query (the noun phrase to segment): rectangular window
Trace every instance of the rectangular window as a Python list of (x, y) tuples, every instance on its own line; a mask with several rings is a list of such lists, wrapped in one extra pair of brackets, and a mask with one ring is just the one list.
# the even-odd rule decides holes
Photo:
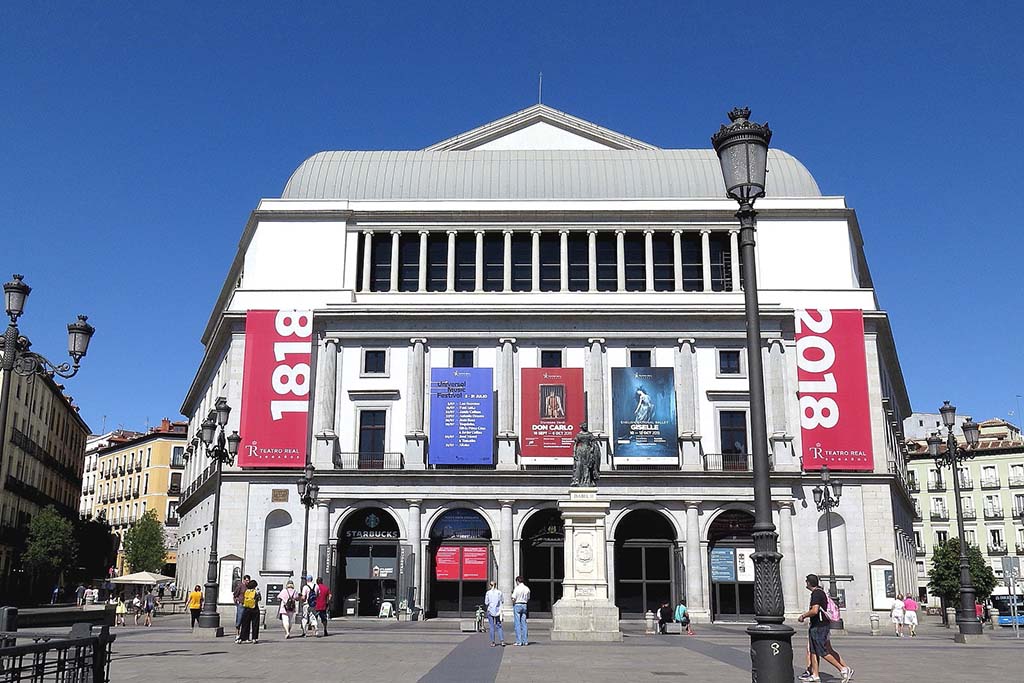
[(945, 543), (948, 539), (948, 532), (943, 530), (936, 530), (935, 535), (936, 541), (936, 545), (941, 545)]
[(360, 461), (383, 459), (385, 448), (385, 442), (386, 410), (361, 410), (359, 414), (359, 427), (358, 456)]
[(617, 254), (616, 237), (613, 232), (598, 232), (596, 235), (597, 291), (615, 291), (617, 287)]
[(993, 528), (988, 530), (990, 544), (995, 547), (1000, 547), (1004, 544), (1003, 541), (1003, 533), (1001, 529)]
[(540, 259), (540, 291), (560, 291), (561, 244), (560, 235), (555, 232), (542, 232), (539, 239)]
[(427, 291), (436, 292), (445, 291), (447, 286), (447, 235), (442, 232), (432, 232), (428, 234), (427, 247)]
[(923, 576), (926, 574), (925, 563), (924, 561), (917, 561), (916, 563), (918, 576)]
[(719, 412), (720, 432), (720, 442), (724, 469), (747, 470), (747, 459), (746, 455), (748, 451), (746, 412), (737, 410), (723, 410)]
[(177, 514), (178, 502), (176, 501), (169, 501), (167, 509), (167, 514), (166, 519), (170, 521), (171, 520), (177, 520), (178, 516)]
[(923, 545), (921, 537), (920, 531), (914, 530), (914, 537), (915, 547), (919, 549), (923, 548)]
[(588, 234), (584, 231), (573, 231), (568, 234), (567, 244), (568, 278), (569, 291), (587, 291), (589, 287), (589, 241)]
[(674, 253), (673, 238), (671, 232), (662, 231), (653, 233), (653, 255), (654, 287), (655, 291), (673, 291), (675, 287), (674, 268)]
[(363, 362), (362, 375), (387, 375), (387, 352), (383, 349), (363, 349)]
[(475, 287), (476, 263), (476, 239), (475, 234), (468, 232), (460, 232), (456, 235), (455, 254), (455, 290), (462, 292), (473, 291)]
[(399, 239), (399, 292), (411, 292), (418, 291), (419, 262), (420, 240), (417, 232), (402, 232)]
[(484, 236), (484, 258), (483, 289), (490, 292), (502, 291), (504, 275), (504, 254), (503, 235), (499, 232), (487, 232)]
[(541, 350), (541, 368), (562, 368), (562, 350)]
[(389, 233), (373, 233), (371, 244), (371, 273), (370, 290), (374, 292), (384, 292), (390, 290), (391, 252), (392, 238)]
[(732, 291), (732, 277), (730, 237), (727, 233), (713, 232), (710, 237), (711, 285), (712, 291)]
[(652, 354), (650, 350), (630, 350), (629, 353), (630, 363), (630, 367), (652, 367)]
[[(184, 462), (183, 457), (184, 451), (184, 447), (180, 446), (174, 446), (172, 450), (171, 467), (184, 467)], [(140, 455), (140, 463), (141, 461), (141, 453)]]
[(646, 268), (645, 249), (645, 235), (640, 232), (626, 232), (623, 236), (623, 243), (625, 271), (625, 291), (643, 291), (645, 287)]
[(741, 351), (737, 349), (718, 349), (719, 363), (719, 375), (742, 375), (741, 358)]
[(474, 367), (474, 350), (452, 350), (452, 368), (470, 368)]
[(171, 476), (168, 492), (172, 494), (176, 493), (180, 493), (182, 477), (182, 474), (179, 472), (173, 472)]
[(968, 545), (977, 545), (976, 531), (972, 529), (967, 529), (969, 530), (965, 530), (965, 539)]
[(529, 232), (517, 231), (512, 233), (511, 240), (511, 290), (519, 292), (530, 291), (532, 287), (532, 236)]

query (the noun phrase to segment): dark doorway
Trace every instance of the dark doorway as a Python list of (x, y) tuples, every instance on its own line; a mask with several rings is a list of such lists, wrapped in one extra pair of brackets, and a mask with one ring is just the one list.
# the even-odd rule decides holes
[(467, 617), (475, 614), (476, 606), (483, 603), (488, 581), (494, 574), (494, 564), (491, 548), (491, 530), (485, 519), (478, 513), (472, 510), (461, 508), (446, 511), (434, 523), (430, 532), (430, 542), (428, 548), (430, 561), (428, 567), (430, 573), (428, 615), (444, 617)]
[(398, 554), (400, 534), (396, 520), (387, 512), (379, 508), (364, 508), (350, 515), (341, 529), (338, 541), (338, 564), (336, 585), (341, 598), (333, 607), (333, 614), (345, 616), (378, 616), (383, 602), (391, 602), (393, 609), (398, 607)]
[(750, 556), (754, 551), (752, 535), (754, 519), (750, 513), (738, 510), (729, 510), (718, 516), (711, 524), (708, 535), (712, 619), (722, 621), (752, 621), (754, 614), (754, 568)]
[(675, 530), (665, 515), (649, 510), (636, 510), (627, 514), (617, 527), (615, 534), (615, 601), (623, 617), (641, 617), (648, 609), (656, 611), (664, 602), (673, 605), (677, 597), (676, 576)]
[(521, 572), (531, 592), (529, 608), (530, 614), (548, 617), (553, 604), (562, 597), (562, 581), (564, 577), (564, 523), (560, 512), (555, 509), (539, 511), (530, 517), (524, 526), (521, 539)]

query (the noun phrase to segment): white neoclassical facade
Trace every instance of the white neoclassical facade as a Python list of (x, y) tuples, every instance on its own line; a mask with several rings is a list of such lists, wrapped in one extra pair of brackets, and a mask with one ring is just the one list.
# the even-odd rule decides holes
[[(717, 159), (711, 150), (665, 150), (539, 105), (418, 151), (321, 152), (294, 171), (280, 198), (263, 199), (251, 215), (202, 340), (207, 351), (181, 407), (193, 435), (220, 395), (233, 407), (229, 429), (235, 429), (257, 389), (246, 385), (247, 317), (251, 311), (310, 311), (311, 350), (308, 375), (276, 378), (308, 385), (308, 403), (281, 403), (275, 411), (308, 409), (307, 437), (290, 464), (312, 460), (321, 489), (310, 516), (307, 566), (333, 584), (339, 616), (377, 615), (382, 601), (442, 616), (471, 613), (490, 577), (507, 590), (521, 573), (533, 587), (533, 613), (546, 613), (561, 591), (563, 532), (555, 506), (570, 482), (571, 439), (581, 415), (602, 445), (600, 495), (610, 501), (606, 553), (610, 592), (625, 619), (682, 597), (699, 619), (748, 620), (753, 610), (752, 495), (744, 326), (735, 204), (725, 197)], [(910, 407), (888, 319), (873, 290), (856, 215), (841, 196), (823, 196), (805, 166), (784, 151), (770, 151), (767, 196), (758, 201), (758, 267), (775, 521), (779, 532), (787, 613), (799, 612), (806, 600), (802, 576), (828, 573), (826, 523), (811, 495), (819, 473), (804, 471), (802, 460), (815, 446), (802, 437), (795, 321), (799, 309), (862, 311), (868, 418), (862, 431), (868, 467), (838, 474), (846, 485), (832, 519), (835, 566), (849, 619), (862, 622), (894, 592), (916, 587), (912, 517), (901, 425)], [(299, 469), (235, 466), (224, 471), (219, 548), (222, 597), (228, 598), (232, 573), (244, 572), (271, 587), (300, 572), (304, 518), (295, 483)], [(186, 466), (178, 557), (179, 585), (205, 582), (214, 498), (209, 460), (194, 454)], [(464, 375), (475, 388), (452, 387)]]

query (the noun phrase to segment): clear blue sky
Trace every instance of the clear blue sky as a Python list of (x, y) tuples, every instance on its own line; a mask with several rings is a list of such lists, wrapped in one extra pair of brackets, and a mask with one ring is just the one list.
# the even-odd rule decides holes
[(843, 194), (857, 210), (879, 299), (891, 315), (914, 408), (933, 411), (945, 397), (976, 417), (1007, 416), (1023, 389), (1021, 352), (1022, 143), (1021, 15), (1005, 3), (879, 3), (871, 10), (848, 3), (832, 13), (818, 4), (757, 3), (744, 12), (737, 3), (581, 3), (400, 3), (291, 3), (138, 3), (6, 2), (0, 8), (0, 275), (21, 272), (34, 288), (22, 326), (39, 351), (63, 357), (65, 324), (78, 312), (88, 313), (99, 331), (80, 375), (66, 384), (91, 426), (139, 428), (176, 413), (202, 353), (199, 338), (249, 213), (261, 197), (278, 196), (293, 168), (321, 149), (416, 149), (535, 103), (537, 72), (544, 71), (544, 103), (666, 148), (705, 147), (732, 105), (747, 104), (776, 131), (773, 143), (802, 159), (827, 194)]

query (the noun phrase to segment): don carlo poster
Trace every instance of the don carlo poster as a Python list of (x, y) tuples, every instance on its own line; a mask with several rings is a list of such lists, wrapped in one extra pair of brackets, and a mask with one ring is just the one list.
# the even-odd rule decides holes
[(493, 464), (493, 391), (492, 368), (433, 368), (431, 372), (430, 409), (429, 464)]
[(678, 454), (674, 375), (673, 368), (611, 368), (614, 447), (615, 458), (628, 458), (637, 461), (642, 458), (675, 458)]
[(583, 385), (583, 370), (579, 368), (524, 368), (521, 372), (521, 429), (522, 433), (521, 454), (526, 463), (528, 458), (539, 458), (548, 463), (553, 462), (550, 458), (564, 458), (571, 461), (573, 440), (585, 418), (585, 405)]

